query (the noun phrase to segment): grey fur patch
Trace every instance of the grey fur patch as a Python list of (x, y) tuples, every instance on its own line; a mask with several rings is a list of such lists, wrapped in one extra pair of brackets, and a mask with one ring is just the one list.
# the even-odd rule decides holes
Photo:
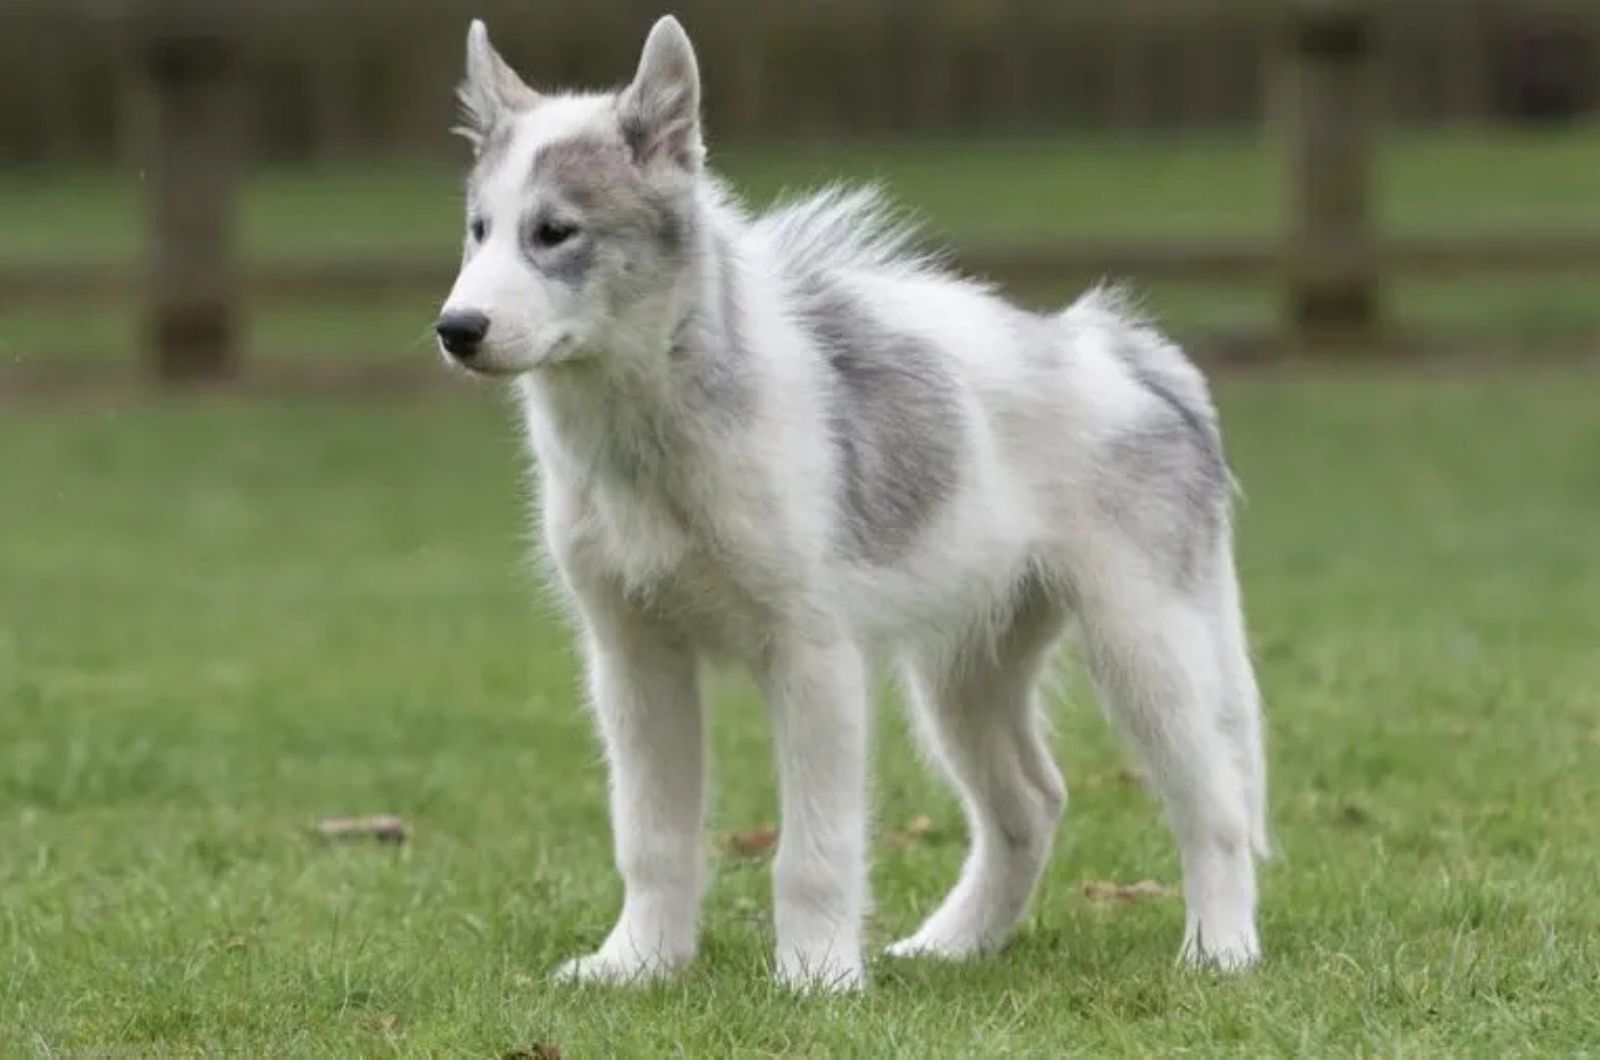
[(838, 458), (840, 543), (848, 556), (879, 565), (890, 563), (909, 548), (943, 502), (956, 492), (964, 427), (958, 391), (938, 352), (916, 337), (894, 332), (872, 317), (857, 298), (825, 277), (811, 276), (797, 284), (796, 298), (802, 310), (801, 323), (826, 358), (834, 380), (829, 417)]
[(555, 195), (585, 214), (588, 226), (601, 232), (643, 233), (649, 236), (663, 254), (674, 258), (684, 251), (689, 227), (675, 205), (653, 191), (633, 163), (626, 145), (619, 139), (611, 139), (595, 134), (582, 134), (548, 144), (535, 155), (529, 176), (531, 185), (551, 189)]
[(591, 210), (602, 203), (630, 194), (639, 180), (626, 158), (624, 146), (591, 133), (571, 137), (546, 144), (534, 157), (529, 178), (535, 185), (549, 183), (574, 205), (583, 210)]
[(653, 232), (657, 245), (665, 256), (673, 258), (679, 257), (685, 252), (688, 245), (690, 227), (686, 219), (667, 203), (657, 202), (653, 204), (656, 210), (655, 224)]
[(1180, 587), (1192, 586), (1206, 569), (1226, 520), (1231, 481), (1220, 431), (1203, 379), (1187, 359), (1146, 324), (1128, 315), (1125, 296), (1113, 292), (1111, 306), (1124, 326), (1111, 347), (1137, 383), (1160, 403), (1148, 420), (1113, 443), (1102, 481), (1102, 501)]
[(1122, 330), (1112, 343), (1112, 351), (1122, 360), (1138, 383), (1172, 410), (1194, 434), (1197, 442), (1222, 460), (1222, 444), (1214, 410), (1205, 391), (1204, 383), (1188, 360), (1150, 327), (1137, 318), (1129, 316), (1123, 304), (1129, 296), (1125, 292), (1114, 291), (1105, 296), (1116, 299)]
[(749, 356), (744, 330), (744, 309), (740, 299), (736, 260), (732, 246), (724, 235), (714, 239), (717, 290), (714, 318), (702, 309), (692, 312), (679, 328), (667, 353), (684, 377), (690, 397), (700, 409), (726, 419), (746, 420), (753, 410), (754, 392), (749, 371)]
[(1193, 587), (1205, 573), (1226, 520), (1230, 479), (1213, 431), (1199, 430), (1180, 402), (1169, 401), (1159, 414), (1111, 439), (1103, 456), (1097, 480), (1096, 499), (1104, 510), (1178, 586)]
[(636, 109), (624, 109), (619, 116), (619, 129), (624, 143), (633, 161), (638, 165), (647, 161), (647, 152), (651, 142), (650, 130), (643, 117)]
[(574, 287), (581, 286), (595, 263), (596, 251), (593, 237), (582, 232), (567, 242), (554, 247), (540, 248), (535, 246), (531, 237), (531, 230), (548, 220), (544, 215), (537, 215), (529, 221), (529, 233), (525, 233), (521, 241), (524, 256), (537, 271), (550, 278)]
[(1218, 462), (1222, 462), (1221, 443), (1220, 436), (1211, 417), (1190, 407), (1155, 373), (1136, 364), (1132, 370), (1136, 380), (1146, 389), (1167, 405), (1183, 422), (1193, 435), (1195, 442)]

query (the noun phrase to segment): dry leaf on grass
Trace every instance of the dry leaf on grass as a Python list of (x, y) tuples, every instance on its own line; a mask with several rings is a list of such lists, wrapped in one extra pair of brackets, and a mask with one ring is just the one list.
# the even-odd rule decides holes
[(394, 815), (370, 815), (370, 816), (325, 818), (316, 823), (314, 830), (317, 837), (326, 841), (343, 841), (367, 839), (398, 844), (406, 841), (410, 834), (410, 828), (404, 820)]
[(776, 828), (770, 825), (763, 825), (752, 829), (725, 833), (720, 840), (720, 845), (723, 851), (732, 856), (747, 859), (764, 859), (771, 856), (777, 847), (778, 833)]
[(510, 1049), (503, 1054), (503, 1060), (561, 1060), (562, 1054), (561, 1048), (554, 1043), (544, 1042), (527, 1047), (521, 1047)]
[(1135, 789), (1143, 787), (1145, 783), (1144, 777), (1136, 771), (1126, 768), (1122, 768), (1112, 772), (1092, 774), (1076, 782), (1074, 786), (1081, 789), (1095, 790), (1108, 789)]
[(1360, 827), (1370, 823), (1372, 818), (1371, 813), (1360, 805), (1353, 803), (1342, 803), (1335, 812), (1334, 819), (1337, 824), (1349, 827)]
[(905, 847), (913, 845), (919, 841), (934, 835), (934, 823), (927, 814), (918, 814), (910, 819), (902, 830), (889, 829), (882, 834), (881, 839), (885, 845), (893, 847)]
[(1175, 897), (1178, 893), (1175, 887), (1147, 879), (1128, 884), (1121, 884), (1110, 881), (1094, 880), (1085, 881), (1082, 888), (1084, 896), (1093, 901), (1116, 902), (1130, 904), (1137, 900), (1151, 898), (1162, 899)]
[(385, 1012), (377, 1012), (369, 1015), (364, 1022), (370, 1031), (388, 1037), (393, 1037), (397, 1035), (401, 1028), (401, 1020), (396, 1014)]

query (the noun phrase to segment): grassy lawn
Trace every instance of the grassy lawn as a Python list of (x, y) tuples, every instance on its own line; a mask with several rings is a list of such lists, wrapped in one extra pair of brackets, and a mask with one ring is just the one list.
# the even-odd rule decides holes
[[(771, 940), (765, 865), (724, 856), (709, 901), (704, 956), (682, 982), (628, 994), (553, 987), (544, 978), (555, 961), (597, 943), (615, 911), (600, 771), (563, 631), (538, 602), (525, 544), (515, 433), (503, 403), (479, 391), (401, 404), (209, 399), (80, 411), (5, 409), (0, 424), (0, 1054), (96, 1051), (297, 1055), (407, 1052), (492, 1054), (554, 1042), (569, 1056), (752, 1053), (959, 1055), (1103, 1053), (1581, 1053), (1600, 1047), (1600, 653), (1600, 377), (1552, 376), (1515, 380), (1246, 379), (1222, 387), (1234, 461), (1251, 497), (1242, 515), (1242, 566), (1271, 721), (1275, 827), (1282, 855), (1263, 875), (1266, 966), (1236, 981), (1174, 970), (1182, 911), (1173, 899), (1108, 904), (1085, 895), (1085, 881), (1176, 881), (1175, 857), (1151, 797), (1122, 773), (1126, 764), (1069, 664), (1056, 741), (1074, 796), (1035, 914), (1006, 954), (970, 968), (875, 961), (873, 992), (847, 1001), (793, 999), (763, 978)], [(952, 880), (962, 853), (956, 807), (911, 755), (896, 711), (884, 705), (875, 801), (885, 831), (927, 814), (931, 831), (876, 850), (874, 942), (910, 929)], [(715, 834), (762, 826), (776, 814), (763, 713), (742, 681), (718, 688)], [(401, 813), (416, 831), (405, 847), (322, 846), (305, 829), (322, 814)]]
[[(1076, 141), (733, 147), (713, 160), (754, 203), (837, 179), (882, 181), (940, 237), (965, 243), (1080, 236), (1267, 235), (1281, 230), (1285, 210), (1281, 162), (1270, 143), (1257, 137), (1121, 141), (1102, 138)], [(1478, 130), (1392, 137), (1379, 154), (1377, 215), (1385, 232), (1499, 231), (1600, 225), (1600, 126), (1539, 133)], [(448, 167), (412, 165), (321, 170), (267, 170), (251, 175), (241, 207), (241, 239), (246, 257), (255, 261), (383, 256), (455, 258), (460, 240), (459, 174)], [(138, 256), (140, 187), (138, 173), (0, 174), (0, 261), (133, 261)], [(1400, 326), (1505, 343), (1593, 338), (1600, 333), (1600, 301), (1593, 297), (1596, 275), (1400, 283), (1390, 295), (1392, 313)], [(435, 300), (418, 300), (370, 307), (265, 305), (251, 320), (247, 343), (256, 357), (313, 360), (394, 355), (425, 332)], [(137, 323), (131, 305), (101, 305), (64, 334), (57, 307), (0, 306), (0, 362), (52, 358), (107, 361), (124, 357)], [(1150, 285), (1151, 306), (1182, 333), (1265, 328), (1276, 318), (1273, 292), (1257, 287), (1180, 283)], [(1074, 291), (1050, 287), (1025, 293), (1035, 302), (1062, 304)]]

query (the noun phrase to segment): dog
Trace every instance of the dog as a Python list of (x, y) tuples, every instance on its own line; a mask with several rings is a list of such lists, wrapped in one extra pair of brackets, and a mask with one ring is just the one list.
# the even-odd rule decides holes
[(1049, 751), (1038, 686), (1066, 626), (1077, 625), (1102, 707), (1140, 752), (1180, 847), (1187, 916), (1180, 961), (1237, 970), (1257, 960), (1255, 861), (1267, 848), (1262, 723), (1232, 554), (1232, 480), (1207, 383), (1180, 351), (1103, 286), (1055, 315), (1023, 311), (915, 249), (914, 236), (876, 192), (832, 189), (752, 217), (706, 167), (697, 58), (682, 25), (665, 16), (649, 32), (633, 81), (617, 92), (542, 92), (528, 86), (493, 48), (481, 21), (468, 30), (460, 132), (473, 146), (463, 264), (435, 327), (444, 357), (474, 373), (509, 380), (522, 414), (539, 488), (542, 539), (582, 644), (593, 711), (608, 756), (615, 859), (626, 888), (620, 918), (596, 951), (564, 963), (555, 975), (573, 981), (634, 982), (668, 975), (694, 958), (703, 886), (706, 738), (700, 671), (707, 659), (748, 666), (770, 708), (783, 812), (773, 871), (776, 978), (801, 990), (851, 990), (865, 985), (862, 924), (868, 893), (868, 744), (874, 660), (893, 659), (930, 755), (961, 795), (971, 846), (954, 888), (924, 923), (887, 953), (961, 960), (998, 950), (1025, 912), (1048, 858), (1067, 792)]

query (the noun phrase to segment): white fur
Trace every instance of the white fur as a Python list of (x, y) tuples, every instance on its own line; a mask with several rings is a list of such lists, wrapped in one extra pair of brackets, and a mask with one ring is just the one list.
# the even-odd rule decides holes
[[(849, 988), (863, 984), (862, 917), (867, 904), (867, 753), (872, 661), (893, 655), (937, 761), (963, 794), (973, 845), (956, 887), (922, 927), (889, 951), (960, 959), (997, 949), (1023, 913), (1047, 858), (1066, 790), (1046, 745), (1035, 687), (1070, 612), (1080, 618), (1102, 701), (1144, 758), (1182, 849), (1187, 909), (1184, 959), (1238, 968), (1257, 958), (1253, 853), (1266, 845), (1258, 709), (1225, 524), (1202, 589), (1178, 590), (1092, 498), (1109, 442), (1160, 410), (1161, 402), (1138, 378), (1117, 344), (1138, 341), (1182, 397), (1211, 413), (1203, 381), (1180, 355), (1099, 291), (1056, 317), (1033, 317), (909, 254), (873, 197), (834, 192), (751, 222), (686, 155), (681, 173), (699, 244), (695, 267), (627, 306), (599, 314), (580, 297), (556, 294), (519, 261), (513, 236), (494, 237), (468, 261), (449, 302), (513, 322), (477, 369), (514, 375), (540, 480), (544, 538), (581, 627), (593, 704), (611, 764), (616, 857), (627, 891), (620, 920), (596, 952), (562, 967), (572, 979), (624, 981), (670, 972), (694, 956), (703, 872), (704, 724), (698, 673), (703, 657), (733, 659), (752, 668), (772, 709), (783, 815), (774, 872), (777, 977), (800, 987)], [(799, 322), (787, 276), (810, 265), (828, 271), (886, 325), (935, 349), (953, 379), (967, 429), (955, 491), (894, 563), (867, 563), (840, 555), (834, 528), (840, 469), (829, 426), (830, 370)], [(752, 403), (736, 416), (711, 418), (683, 392), (664, 352), (677, 324), (728, 281), (737, 289)], [(491, 210), (518, 211), (528, 165), (540, 146), (613, 120), (609, 96), (549, 97), (518, 115), (508, 163), (478, 191)], [(678, 47), (675, 24), (652, 35), (653, 46)]]

